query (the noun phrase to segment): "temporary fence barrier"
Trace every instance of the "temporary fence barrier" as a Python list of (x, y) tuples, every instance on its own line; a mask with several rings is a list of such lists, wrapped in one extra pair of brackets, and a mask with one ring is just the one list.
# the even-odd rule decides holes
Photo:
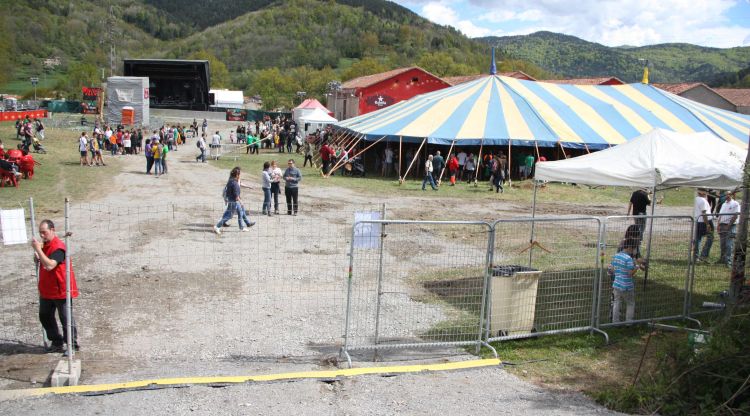
[(383, 206), (365, 206), (356, 211), (345, 210), (328, 203), (303, 201), (296, 215), (287, 215), (282, 195), (278, 215), (260, 215), (261, 206), (246, 204), (249, 220), (256, 223), (245, 232), (239, 230), (237, 215), (217, 236), (213, 228), (222, 216), (224, 204), (196, 204), (189, 194), (184, 199), (161, 205), (123, 205), (82, 204), (72, 207), (72, 221), (77, 254), (73, 259), (82, 295), (77, 302), (79, 332), (86, 347), (79, 356), (87, 366), (138, 365), (150, 374), (163, 376), (180, 374), (180, 363), (209, 362), (217, 366), (236, 360), (317, 360), (329, 354), (335, 359), (340, 348), (343, 331), (350, 232), (356, 212), (383, 212)]
[(593, 217), (576, 218), (533, 218), (496, 221), (493, 225), (494, 235), (486, 330), (488, 342), (552, 334), (592, 330), (595, 305), (595, 290), (599, 273), (598, 268), (600, 220)]
[(602, 327), (626, 323), (628, 310), (626, 306), (629, 301), (622, 299), (620, 307), (617, 311), (613, 311), (614, 292), (613, 287), (614, 274), (609, 267), (614, 255), (623, 249), (626, 239), (636, 246), (634, 256), (638, 262), (643, 262), (643, 269), (633, 276), (634, 292), (626, 291), (624, 297), (628, 298), (632, 292), (635, 304), (634, 315), (627, 323), (688, 318), (687, 308), (691, 261), (690, 255), (693, 227), (692, 217), (637, 216), (635, 217), (606, 217), (604, 225), (602, 255), (603, 260), (598, 303), (597, 326)]
[(478, 221), (422, 221), (364, 220), (355, 222), (352, 231), (344, 345), (342, 352), (348, 357), (353, 350), (374, 350), (416, 347), (451, 348), (468, 345), (480, 346), (483, 342), (482, 332), (492, 228), (489, 223)]

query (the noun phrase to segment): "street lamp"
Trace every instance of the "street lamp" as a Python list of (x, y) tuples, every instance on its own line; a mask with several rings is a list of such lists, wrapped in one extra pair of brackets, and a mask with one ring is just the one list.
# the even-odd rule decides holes
[(296, 94), (297, 98), (299, 99), (300, 103), (303, 101), (305, 96), (306, 96), (306, 92), (304, 91), (297, 91)]
[(341, 86), (341, 82), (335, 80), (327, 83), (328, 90), (330, 91), (334, 101), (333, 111), (334, 113), (334, 118), (339, 119), (336, 109), (338, 93), (341, 89), (342, 85)]
[(30, 79), (31, 83), (34, 88), (34, 101), (36, 101), (37, 100), (36, 87), (38, 83), (39, 79), (38, 77), (31, 77)]

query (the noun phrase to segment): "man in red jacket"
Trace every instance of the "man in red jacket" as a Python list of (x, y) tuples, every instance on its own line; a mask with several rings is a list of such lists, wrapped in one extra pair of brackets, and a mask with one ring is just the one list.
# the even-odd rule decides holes
[[(56, 235), (54, 224), (51, 220), (46, 219), (39, 224), (39, 232), (42, 242), (32, 238), (31, 245), (35, 252), (35, 256), (39, 263), (39, 278), (38, 287), (40, 296), (39, 305), (39, 319), (52, 345), (47, 348), (47, 352), (63, 352), (63, 344), (67, 342), (67, 327), (68, 317), (66, 301), (66, 246)], [(72, 298), (78, 297), (78, 291), (72, 265), (71, 263), (70, 277), (71, 289), (71, 311), (72, 309)], [(78, 351), (77, 333), (75, 321), (71, 315), (72, 338), (74, 347)], [(63, 334), (60, 333), (55, 316), (57, 310), (63, 329)]]

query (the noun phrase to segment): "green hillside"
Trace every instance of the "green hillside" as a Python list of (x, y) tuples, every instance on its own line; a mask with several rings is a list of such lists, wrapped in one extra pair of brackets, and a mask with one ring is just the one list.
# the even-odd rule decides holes
[(750, 64), (750, 47), (741, 47), (724, 49), (703, 47), (689, 44), (663, 44), (640, 47), (609, 47), (570, 36), (548, 32), (538, 32), (531, 35), (503, 37), (488, 37), (475, 39), (486, 44), (500, 48), (506, 55), (517, 59), (526, 60), (544, 69), (564, 77), (580, 77), (615, 76), (629, 82), (640, 80), (644, 64), (639, 59), (647, 59), (650, 63), (651, 81), (656, 82), (677, 82), (700, 81), (712, 84), (721, 83), (722, 77), (736, 73)]

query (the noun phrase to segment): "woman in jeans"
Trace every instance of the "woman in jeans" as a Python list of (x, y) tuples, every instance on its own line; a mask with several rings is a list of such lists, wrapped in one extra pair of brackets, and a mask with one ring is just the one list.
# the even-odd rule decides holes
[(271, 182), (271, 195), (273, 196), (274, 208), (274, 214), (279, 214), (278, 203), (280, 191), (280, 182), (282, 175), (282, 171), (277, 165), (275, 160), (270, 161), (270, 171), (269, 171)]
[(263, 170), (261, 174), (262, 188), (264, 196), (263, 204), (262, 209), (262, 215), (266, 215), (271, 216), (271, 186), (270, 167), (270, 163), (266, 161), (263, 165)]

